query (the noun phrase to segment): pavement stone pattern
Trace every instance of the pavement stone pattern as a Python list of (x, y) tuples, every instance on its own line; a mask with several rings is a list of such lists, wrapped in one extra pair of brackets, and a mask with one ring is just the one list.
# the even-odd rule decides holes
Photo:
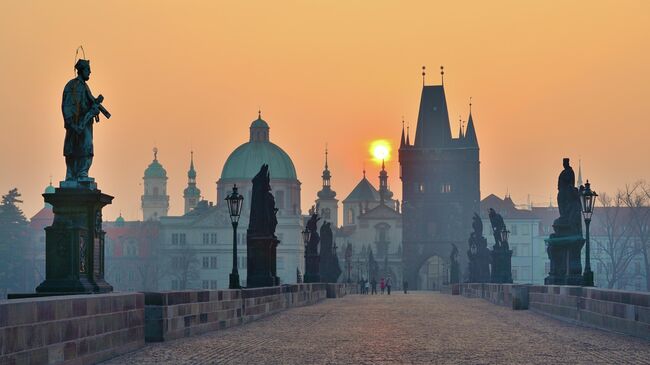
[(395, 293), (391, 295), (349, 295), (341, 299), (327, 300), (319, 304), (291, 309), (242, 326), (163, 343), (150, 344), (138, 351), (110, 360), (106, 364), (397, 364), (650, 364), (650, 341), (567, 323), (529, 311), (516, 311), (481, 300), (430, 292), (415, 292), (407, 294)]

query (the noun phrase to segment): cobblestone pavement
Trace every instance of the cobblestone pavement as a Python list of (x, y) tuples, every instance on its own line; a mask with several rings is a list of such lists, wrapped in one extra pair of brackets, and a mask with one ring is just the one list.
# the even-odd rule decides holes
[(409, 294), (366, 296), (353, 295), (334, 300), (327, 300), (316, 305), (291, 309), (243, 326), (164, 343), (148, 345), (143, 349), (112, 360), (106, 364), (433, 364), (531, 364), (650, 364), (650, 341), (569, 324), (528, 311), (515, 311), (477, 299), (426, 292)]

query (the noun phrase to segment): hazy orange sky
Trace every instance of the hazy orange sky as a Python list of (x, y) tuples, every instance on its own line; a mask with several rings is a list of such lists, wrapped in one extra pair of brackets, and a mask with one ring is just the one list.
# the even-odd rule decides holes
[(52, 174), (56, 186), (66, 172), (62, 151), (64, 131), (60, 107), (63, 86), (72, 77), (75, 49), (82, 43), (93, 69), (89, 85), (95, 94), (101, 93), (114, 117), (95, 126), (95, 160), (91, 172), (104, 192), (115, 195), (114, 203), (104, 211), (106, 219), (114, 219), (120, 211), (128, 219), (141, 219), (142, 172), (151, 161), (154, 144), (169, 175), (170, 215), (183, 213), (182, 190), (186, 186), (190, 149), (194, 149), (199, 186), (205, 198), (214, 202), (216, 183), (229, 152), (248, 139), (248, 128), (261, 106), (263, 118), (271, 125), (271, 139), (293, 158), (302, 187), (303, 210), (309, 207), (319, 189), (325, 143), (329, 145), (333, 187), (342, 200), (360, 179), (363, 163), (376, 186), (378, 169), (368, 153), (369, 142), (378, 138), (393, 141), (393, 160), (388, 163), (390, 183), (398, 198), (402, 195), (396, 160), (402, 117), (414, 127), (421, 90), (420, 66), (427, 65), (429, 83), (439, 83), (438, 67), (444, 64), (446, 92), (453, 132), (457, 133), (459, 114), (467, 118), (469, 96), (473, 96), (473, 113), (481, 149), (481, 195), (510, 192), (514, 200), (525, 204), (528, 193), (535, 204), (548, 204), (564, 156), (583, 161), (583, 172), (597, 191), (610, 191), (639, 179), (650, 179), (650, 128), (647, 109), (650, 92), (650, 1), (596, 1), (440, 1), (227, 1), (102, 1), (4, 1), (0, 6), (0, 123), (3, 141), (0, 150), (0, 193), (17, 186), (23, 194), (25, 214), (30, 216), (43, 206), (41, 193)]

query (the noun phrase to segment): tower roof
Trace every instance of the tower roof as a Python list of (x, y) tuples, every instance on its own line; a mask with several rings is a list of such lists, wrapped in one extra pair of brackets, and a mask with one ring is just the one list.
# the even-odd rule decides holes
[(465, 141), (468, 146), (478, 148), (479, 146), (476, 133), (471, 111), (470, 111), (467, 128), (465, 132)]
[(197, 175), (194, 167), (193, 160), (193, 152), (191, 152), (191, 160), (190, 167), (188, 171), (188, 178), (191, 179), (195, 179)]
[(154, 159), (151, 163), (146, 169), (144, 173), (144, 178), (167, 178), (166, 171), (160, 163), (158, 162), (157, 157), (158, 149), (154, 147), (153, 153), (154, 151)]
[(425, 148), (445, 147), (451, 140), (451, 130), (450, 130), (448, 113), (444, 89), (443, 85), (433, 85), (429, 86), (423, 86), (414, 145), (416, 147)]
[(349, 195), (345, 198), (343, 202), (370, 201), (380, 201), (379, 191), (368, 181), (365, 176), (361, 180), (355, 187)]

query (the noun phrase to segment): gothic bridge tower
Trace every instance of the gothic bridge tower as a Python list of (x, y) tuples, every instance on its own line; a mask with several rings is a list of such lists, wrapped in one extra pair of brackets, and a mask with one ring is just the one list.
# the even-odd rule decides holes
[(402, 259), (405, 278), (412, 288), (437, 290), (447, 282), (449, 259), (453, 244), (457, 245), (460, 252), (461, 268), (466, 268), (467, 239), (471, 231), (471, 220), (473, 213), (479, 211), (480, 187), (479, 147), (470, 107), (467, 129), (456, 138), (452, 138), (443, 82), (440, 86), (423, 84), (415, 140), (411, 145), (409, 133), (405, 137), (403, 129), (399, 151), (400, 177), (402, 181), (403, 211), (403, 255)]

